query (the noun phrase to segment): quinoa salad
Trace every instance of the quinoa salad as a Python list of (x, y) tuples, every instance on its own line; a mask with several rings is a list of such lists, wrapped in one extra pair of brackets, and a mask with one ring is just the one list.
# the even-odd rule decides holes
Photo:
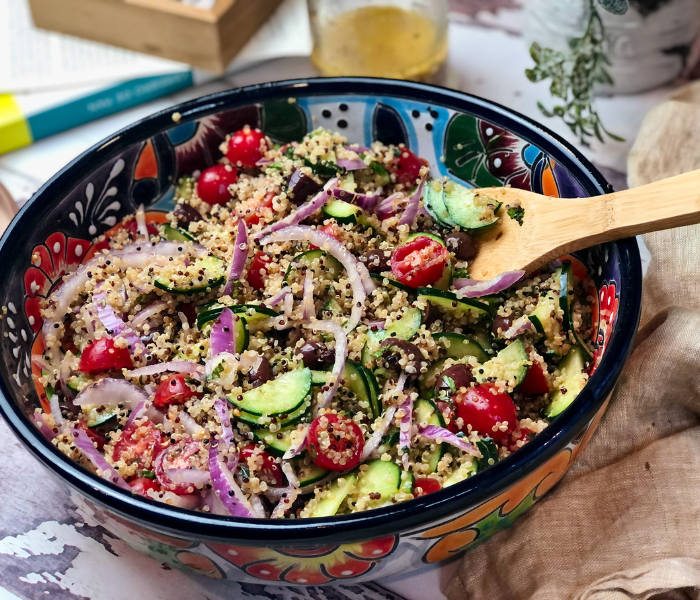
[(43, 305), (42, 352), (34, 354), (35, 382), (44, 407), (32, 415), (41, 432), (65, 455), (126, 491), (178, 507), (236, 517), (301, 518), (349, 514), (408, 501), (458, 483), (515, 453), (569, 406), (586, 383), (591, 365), (591, 309), (596, 294), (582, 264), (570, 257), (531, 274), (511, 271), (487, 282), (469, 278), (469, 261), (477, 254), (479, 232), (506, 219), (527, 220), (527, 214), (448, 179), (432, 180), (428, 163), (403, 145), (357, 146), (336, 133), (319, 128), (297, 142), (277, 145), (256, 129), (246, 127), (226, 137), (218, 164), (176, 182), (175, 209), (158, 222), (142, 208), (95, 241), (97, 252), (63, 280)]

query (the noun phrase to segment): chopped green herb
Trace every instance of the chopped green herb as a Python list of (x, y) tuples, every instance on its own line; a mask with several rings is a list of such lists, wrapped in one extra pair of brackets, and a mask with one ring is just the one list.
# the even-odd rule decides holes
[(521, 227), (523, 224), (523, 222), (525, 211), (524, 207), (512, 207), (507, 210), (507, 213), (510, 218), (516, 220)]
[(497, 446), (492, 438), (484, 438), (476, 443), (477, 447), (480, 451), (482, 455), (482, 459), (478, 459), (478, 470), (480, 471), (489, 467), (498, 462), (499, 459)]
[(456, 392), (456, 386), (454, 381), (451, 377), (447, 376), (443, 376), (443, 380), (449, 387), (452, 392)]

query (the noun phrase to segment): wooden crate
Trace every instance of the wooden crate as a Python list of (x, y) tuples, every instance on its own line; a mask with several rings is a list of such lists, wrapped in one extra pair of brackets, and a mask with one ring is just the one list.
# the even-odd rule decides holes
[(177, 0), (29, 0), (34, 22), (38, 27), (189, 64), (221, 75), (230, 61), (278, 6), (282, 0), (217, 0), (212, 10), (204, 10), (183, 4)]

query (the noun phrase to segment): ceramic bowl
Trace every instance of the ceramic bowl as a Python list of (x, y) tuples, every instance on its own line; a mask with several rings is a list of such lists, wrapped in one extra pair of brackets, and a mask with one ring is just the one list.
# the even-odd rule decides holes
[(634, 239), (595, 247), (577, 254), (594, 279), (599, 306), (595, 307), (597, 369), (576, 401), (544, 431), (517, 453), (463, 482), (420, 499), (372, 511), (332, 518), (296, 520), (244, 520), (191, 512), (129, 495), (70, 461), (45, 440), (28, 417), (40, 402), (32, 380), (31, 350), (41, 345), (40, 303), (60, 281), (63, 274), (75, 269), (91, 252), (91, 241), (143, 204), (154, 213), (170, 209), (177, 177), (211, 166), (220, 156), (218, 148), (225, 135), (249, 123), (280, 143), (297, 140), (319, 125), (342, 132), (353, 142), (366, 145), (375, 140), (394, 144), (403, 143), (430, 161), (434, 176), (449, 176), (472, 186), (514, 186), (561, 197), (583, 197), (611, 191), (603, 178), (577, 151), (540, 125), (495, 104), (462, 93), (415, 83), (357, 78), (285, 81), (233, 90), (190, 101), (136, 122), (88, 150), (48, 181), (22, 209), (0, 241), (0, 303), (5, 313), (0, 322), (2, 357), (0, 364), (0, 409), (17, 436), (68, 490), (74, 499), (110, 531), (164, 564), (220, 578), (256, 583), (322, 584), (336, 580), (369, 580), (450, 558), (481, 543), (511, 524), (558, 482), (591, 438), (628, 355), (639, 318), (642, 268)]

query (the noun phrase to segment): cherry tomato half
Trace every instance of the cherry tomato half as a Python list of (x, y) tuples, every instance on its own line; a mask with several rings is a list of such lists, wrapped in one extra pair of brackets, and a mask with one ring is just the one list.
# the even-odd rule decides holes
[(197, 192), (200, 198), (205, 202), (212, 205), (217, 204), (222, 205), (227, 203), (231, 199), (231, 195), (228, 190), (229, 186), (237, 182), (237, 169), (228, 165), (217, 164), (204, 170), (197, 181)]
[(128, 464), (136, 463), (139, 468), (144, 469), (150, 469), (157, 455), (161, 452), (162, 446), (162, 436), (161, 432), (157, 430), (153, 422), (147, 421), (142, 424), (133, 423), (123, 430), (120, 438), (115, 445), (113, 455), (115, 461), (123, 460)]
[(254, 203), (251, 207), (250, 201), (246, 202), (245, 216), (243, 217), (247, 225), (255, 225), (263, 221), (268, 222), (273, 216), (273, 201), (275, 194), (272, 192), (268, 192), (261, 201)]
[(157, 492), (161, 491), (161, 487), (158, 482), (152, 479), (144, 477), (139, 477), (128, 482), (134, 493), (135, 493), (149, 498), (148, 491), (152, 491)]
[(97, 446), (98, 449), (102, 451), (107, 443), (107, 439), (103, 435), (92, 429), (88, 427), (86, 421), (80, 421), (78, 425)]
[[(515, 405), (508, 394), (497, 390), (493, 384), (483, 384), (467, 390), (465, 394), (458, 394), (456, 398), (458, 414), (464, 421), (463, 431), (468, 434), (468, 424), (475, 431), (484, 436), (490, 437), (500, 444), (504, 443), (518, 424)], [(507, 422), (506, 431), (501, 431), (500, 427), (493, 431), (497, 423), (502, 424)]]
[(265, 281), (268, 272), (266, 265), (270, 263), (272, 259), (268, 255), (261, 251), (258, 251), (252, 260), (246, 276), (247, 281), (254, 289), (259, 291), (265, 289)]
[(245, 167), (251, 167), (255, 166), (257, 161), (261, 159), (267, 149), (267, 142), (265, 136), (260, 130), (246, 126), (233, 134), (229, 140), (226, 156), (234, 165)]
[(550, 387), (548, 379), (541, 363), (533, 361), (533, 363), (529, 368), (523, 381), (517, 390), (522, 393), (530, 395), (539, 395), (549, 392)]
[(312, 421), (308, 433), (307, 444), (311, 458), (316, 465), (327, 470), (342, 471), (353, 468), (359, 464), (364, 446), (364, 439), (361, 429), (352, 419), (336, 414), (326, 414), (318, 417)]
[(420, 169), (424, 166), (428, 166), (428, 161), (419, 157), (408, 148), (400, 148), (401, 153), (393, 162), (391, 166), (391, 171), (395, 173), (398, 182), (406, 186), (415, 186), (420, 176)]
[(426, 236), (420, 236), (401, 245), (394, 250), (391, 259), (391, 268), (393, 273), (401, 283), (414, 288), (430, 285), (439, 280), (449, 259), (449, 253), (446, 247)]
[(202, 397), (202, 394), (192, 390), (186, 379), (186, 375), (182, 374), (172, 374), (166, 379), (160, 382), (156, 390), (153, 403), (158, 408), (178, 404), (184, 404), (189, 398), (196, 397)]
[(195, 487), (191, 482), (174, 482), (169, 476), (167, 471), (171, 469), (186, 471), (193, 470), (208, 471), (208, 448), (202, 442), (189, 438), (184, 438), (175, 444), (169, 446), (163, 450), (163, 454), (156, 463), (155, 468), (156, 478), (163, 489), (179, 494), (191, 493)]
[[(272, 486), (279, 486), (283, 484), (284, 476), (280, 466), (269, 453), (254, 444), (249, 444), (240, 449), (240, 463), (249, 468), (251, 474), (257, 477), (261, 480)], [(250, 460), (252, 457), (255, 467), (251, 469)]]
[(432, 478), (424, 477), (415, 479), (413, 488), (413, 492), (416, 497), (420, 497), (440, 490), (441, 486), (440, 482)]
[(113, 369), (118, 370), (124, 368), (132, 368), (133, 364), (131, 356), (127, 347), (117, 347), (112, 338), (100, 338), (88, 343), (83, 350), (80, 359), (78, 368), (81, 372), (90, 374), (103, 372)]

